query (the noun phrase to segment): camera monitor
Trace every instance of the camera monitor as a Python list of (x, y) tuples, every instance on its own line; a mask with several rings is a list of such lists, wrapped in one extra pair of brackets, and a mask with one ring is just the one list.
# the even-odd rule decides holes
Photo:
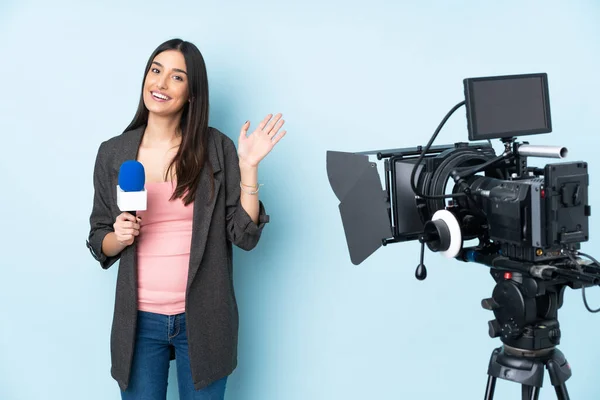
[(550, 110), (547, 73), (488, 77), (470, 78), (464, 80), (465, 102), (469, 140), (474, 141), (547, 133), (552, 132)]

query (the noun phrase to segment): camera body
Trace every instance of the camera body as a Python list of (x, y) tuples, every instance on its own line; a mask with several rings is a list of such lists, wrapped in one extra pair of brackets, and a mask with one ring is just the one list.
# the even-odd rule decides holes
[(545, 261), (564, 257), (560, 250), (567, 246), (571, 249), (579, 249), (581, 243), (588, 240), (588, 221), (591, 211), (588, 201), (588, 179), (587, 164), (583, 162), (546, 164), (543, 177), (517, 177), (511, 180), (502, 180), (484, 177), (471, 177), (468, 181), (468, 186), (471, 192), (476, 194), (474, 201), (466, 201), (464, 206), (470, 209), (479, 210), (486, 216), (487, 239), (499, 245), (501, 254), (512, 259), (534, 262)]

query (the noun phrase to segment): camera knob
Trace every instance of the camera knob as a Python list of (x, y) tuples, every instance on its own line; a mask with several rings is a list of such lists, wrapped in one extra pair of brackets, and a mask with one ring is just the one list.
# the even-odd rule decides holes
[(550, 341), (555, 345), (559, 344), (561, 336), (561, 332), (559, 328), (553, 328), (555, 329), (551, 329), (548, 335)]
[(489, 331), (489, 335), (491, 338), (495, 338), (500, 336), (502, 331), (502, 327), (501, 326), (497, 320), (492, 320), (488, 322)]
[(488, 298), (482, 300), (481, 304), (484, 309), (492, 311), (497, 309), (501, 307), (500, 306), (493, 298)]

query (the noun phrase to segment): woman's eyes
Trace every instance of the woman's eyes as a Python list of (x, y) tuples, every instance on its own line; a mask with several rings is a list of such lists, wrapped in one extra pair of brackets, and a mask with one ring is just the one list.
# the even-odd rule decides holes
[[(179, 81), (183, 81), (183, 79), (182, 77), (178, 75), (174, 75), (173, 78), (174, 79)], [(152, 72), (157, 74), (160, 73), (160, 70), (156, 68), (151, 68), (151, 70)]]

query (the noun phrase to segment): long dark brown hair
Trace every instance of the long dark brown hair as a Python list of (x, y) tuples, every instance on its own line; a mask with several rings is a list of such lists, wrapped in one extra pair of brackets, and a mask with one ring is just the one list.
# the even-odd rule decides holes
[(183, 54), (187, 69), (189, 101), (185, 104), (182, 112), (180, 125), (182, 138), (180, 147), (166, 171), (165, 180), (167, 179), (172, 168), (175, 167), (177, 178), (177, 185), (170, 200), (181, 198), (186, 206), (194, 201), (195, 195), (199, 181), (200, 174), (207, 160), (209, 105), (208, 81), (206, 66), (202, 55), (198, 48), (192, 43), (176, 38), (167, 41), (158, 46), (150, 56), (146, 65), (142, 82), (142, 90), (137, 110), (133, 119), (125, 131), (132, 130), (147, 124), (149, 112), (144, 103), (143, 97), (144, 81), (155, 57), (160, 53), (167, 50), (178, 50)]

